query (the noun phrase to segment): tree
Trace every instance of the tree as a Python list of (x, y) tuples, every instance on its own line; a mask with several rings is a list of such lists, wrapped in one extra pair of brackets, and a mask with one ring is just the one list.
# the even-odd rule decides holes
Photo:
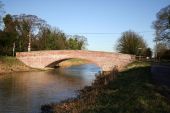
[(152, 57), (152, 53), (151, 48), (146, 48), (146, 50), (144, 52), (145, 57), (147, 57), (151, 58)]
[(79, 50), (81, 49), (85, 49), (85, 48), (87, 44), (87, 38), (83, 36), (79, 36), (77, 35), (69, 37), (65, 36), (67, 35), (59, 29), (55, 28), (53, 28), (50, 26), (43, 20), (34, 15), (25, 15), (27, 14), (16, 15), (10, 16), (12, 15), (8, 14), (3, 18), (4, 26), (4, 31), (0, 30), (0, 54), (8, 55), (12, 54), (12, 48), (15, 42), (16, 47), (16, 51), (20, 51), (20, 52), (29, 50), (28, 49), (28, 45), (31, 41), (31, 49), (35, 51), (36, 50), (56, 50), (71, 49), (75, 49)]
[(159, 43), (155, 46), (155, 50), (156, 54), (155, 52), (156, 55), (154, 55), (158, 58), (162, 58), (167, 50), (168, 50), (168, 48), (166, 44), (167, 43)]
[(16, 27), (16, 22), (13, 20), (11, 15), (9, 14), (8, 14), (3, 18), (4, 26), (5, 24), (4, 28), (4, 32), (7, 32), (11, 34), (12, 36), (13, 34), (13, 38), (16, 38), (17, 34)]
[(33, 37), (34, 39), (42, 26), (46, 25), (46, 22), (40, 18), (39, 18), (35, 15), (31, 15), (21, 14), (19, 15), (13, 15), (13, 18), (16, 22), (16, 27), (17, 25), (16, 29), (19, 35), (18, 34), (17, 49), (19, 51), (27, 51), (28, 47), (28, 42), (31, 42), (31, 40), (34, 40)]
[(170, 49), (169, 49), (165, 51), (161, 58), (163, 59), (170, 60)]
[(160, 59), (165, 59), (170, 60), (170, 49), (168, 48), (166, 43), (159, 43), (155, 46), (155, 50), (156, 54), (155, 56)]
[(66, 37), (65, 32), (64, 34), (61, 30), (54, 28), (49, 27), (51, 26), (45, 26), (47, 27), (43, 27), (38, 34), (39, 44), (42, 44), (38, 46), (41, 48), (39, 49), (44, 50), (44, 49), (47, 50), (57, 50), (66, 49), (67, 43), (66, 45), (67, 41)]
[(5, 12), (3, 6), (4, 8), (4, 4), (0, 1), (0, 27), (2, 27), (2, 23), (3, 21), (2, 22), (3, 15)]
[(77, 37), (78, 43), (78, 48), (81, 50), (86, 49), (87, 44), (88, 46), (87, 39), (85, 36), (80, 36), (76, 35), (75, 37)]
[(51, 32), (50, 26), (42, 26), (39, 31), (36, 37), (38, 37), (34, 39), (36, 40), (33, 40), (32, 44), (32, 48), (33, 47), (37, 50), (43, 50), (47, 49), (47, 41), (49, 36)]
[(68, 39), (68, 49), (77, 50), (78, 50), (78, 42), (77, 38), (72, 38), (72, 37)]
[(144, 54), (144, 50), (145, 50), (147, 46), (145, 40), (144, 42), (143, 37), (136, 33), (130, 30), (129, 31), (123, 32), (122, 35), (118, 41), (118, 44), (116, 46), (117, 51), (123, 53), (137, 55), (142, 55)]
[(75, 35), (71, 36), (69, 36), (68, 39), (67, 43), (68, 49), (79, 50), (87, 49), (86, 48), (87, 44), (88, 46), (87, 39), (87, 38), (83, 36)]
[(1, 47), (0, 45), (1, 54), (7, 55), (11, 55), (12, 53), (12, 51), (13, 45), (16, 40), (17, 34), (15, 22), (13, 20), (11, 15), (8, 14), (3, 18), (4, 26), (5, 24), (4, 29), (1, 33), (0, 39), (1, 45), (0, 43)]
[(156, 15), (157, 18), (156, 21), (153, 22), (153, 28), (156, 30), (155, 33), (156, 34), (155, 41), (159, 41), (166, 42), (169, 46), (170, 42), (170, 5), (169, 5), (166, 7), (161, 9)]

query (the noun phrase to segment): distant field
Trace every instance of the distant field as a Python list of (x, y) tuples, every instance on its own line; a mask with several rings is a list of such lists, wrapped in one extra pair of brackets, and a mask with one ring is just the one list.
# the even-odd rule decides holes
[(90, 63), (90, 61), (79, 59), (70, 59), (65, 61), (64, 61), (59, 64), (59, 66), (64, 67), (72, 66), (73, 65), (77, 65)]

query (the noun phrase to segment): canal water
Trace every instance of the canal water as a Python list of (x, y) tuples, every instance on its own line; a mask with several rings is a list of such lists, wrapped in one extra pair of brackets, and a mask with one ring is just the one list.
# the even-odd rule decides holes
[(91, 64), (84, 64), (82, 65), (77, 66), (73, 66), (66, 68), (47, 71), (35, 72), (23, 72), (17, 73), (7, 74), (4, 76), (0, 76), (0, 113), (40, 113), (40, 111), (41, 105), (58, 102), (72, 97), (76, 97), (78, 93), (77, 93), (76, 89), (77, 91), (85, 86), (89, 86), (95, 78), (95, 74), (99, 72), (100, 68), (95, 65)]

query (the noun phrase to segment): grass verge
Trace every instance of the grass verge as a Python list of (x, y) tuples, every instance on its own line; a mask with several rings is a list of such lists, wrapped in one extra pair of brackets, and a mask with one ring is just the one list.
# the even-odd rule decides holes
[[(92, 87), (87, 87), (80, 91), (80, 95), (77, 99), (72, 99), (56, 104), (42, 106), (42, 113), (170, 113), (170, 103), (168, 99), (164, 96), (159, 93), (156, 86), (152, 84), (150, 69), (150, 64), (146, 62), (135, 62), (129, 65), (128, 65), (126, 70), (120, 72), (115, 80), (111, 81), (106, 85), (102, 84), (97, 84), (90, 86)], [(96, 82), (99, 83), (101, 82)]]

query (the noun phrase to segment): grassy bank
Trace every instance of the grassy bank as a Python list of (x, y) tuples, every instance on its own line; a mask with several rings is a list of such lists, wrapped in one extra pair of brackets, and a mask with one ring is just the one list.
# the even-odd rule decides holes
[(70, 59), (65, 61), (64, 61), (59, 64), (59, 66), (63, 67), (67, 67), (75, 65), (78, 65), (90, 63), (89, 61), (80, 59)]
[[(87, 87), (80, 91), (80, 96), (76, 99), (71, 99), (64, 102), (58, 103), (59, 104), (46, 105), (42, 107), (43, 112), (41, 113), (170, 113), (170, 102), (165, 96), (161, 95), (160, 91), (158, 90), (159, 88), (153, 84), (152, 83), (151, 75), (150, 70), (150, 64), (145, 62), (136, 62), (127, 66), (126, 70), (123, 71), (118, 74), (115, 80), (111, 81), (106, 85), (100, 82), (101, 79), (97, 79), (100, 80), (95, 82), (91, 87)], [(104, 76), (102, 79), (105, 79)]]
[(16, 72), (23, 71), (27, 71), (34, 70), (25, 65), (14, 57), (0, 56), (0, 74), (7, 73)]

